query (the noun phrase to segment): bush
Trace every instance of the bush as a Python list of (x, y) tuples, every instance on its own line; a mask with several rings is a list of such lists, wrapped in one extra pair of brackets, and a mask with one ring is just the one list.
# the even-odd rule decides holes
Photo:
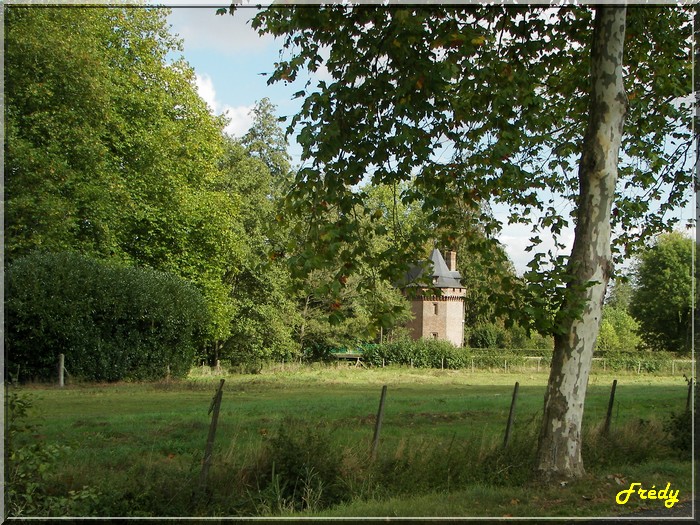
[(469, 345), (474, 348), (495, 348), (502, 347), (505, 337), (504, 330), (498, 326), (492, 323), (488, 323), (479, 325), (472, 329), (469, 339)]
[(632, 370), (651, 373), (659, 371), (670, 366), (673, 355), (666, 352), (601, 352), (595, 354), (595, 357), (600, 357), (605, 359), (606, 369), (613, 371), (617, 371)]
[(283, 421), (277, 434), (271, 437), (267, 443), (263, 464), (259, 466), (263, 473), (259, 480), (259, 496), (263, 501), (258, 503), (270, 510), (285, 511), (320, 510), (347, 500), (347, 494), (343, 487), (342, 463), (342, 450), (332, 444), (329, 430), (320, 426), (310, 427), (288, 418)]
[(334, 356), (333, 352), (336, 348), (320, 342), (312, 342), (304, 347), (302, 354), (304, 361), (309, 362), (330, 362), (334, 360)]
[(182, 376), (188, 372), (193, 362), (195, 339), (205, 326), (207, 318), (205, 303), (200, 292), (190, 284), (171, 274), (140, 268), (123, 267), (99, 261), (72, 252), (50, 253), (35, 252), (14, 261), (7, 270), (5, 302), (6, 323), (5, 342), (7, 353), (7, 370), (25, 379), (48, 379), (55, 376), (59, 353), (66, 356), (66, 367), (72, 376), (95, 381), (114, 381), (124, 379), (153, 379), (164, 377), (169, 369), (171, 375)]
[(412, 366), (418, 368), (464, 368), (468, 360), (469, 350), (458, 348), (446, 341), (427, 339), (403, 339), (397, 341), (376, 345), (365, 345), (363, 353), (363, 360), (367, 363), (374, 366), (391, 365), (399, 365)]
[(664, 425), (664, 429), (671, 437), (669, 444), (672, 448), (678, 452), (679, 456), (690, 461), (693, 443), (692, 436), (693, 417), (690, 411), (683, 411), (685, 412), (672, 413)]
[[(693, 394), (695, 397), (694, 407), (688, 407), (688, 410), (677, 413), (672, 413), (664, 424), (664, 429), (671, 437), (669, 445), (678, 452), (681, 458), (689, 460), (692, 456), (693, 440), (693, 421), (694, 417), (697, 429), (697, 410), (699, 398), (697, 386), (693, 385)], [(691, 380), (686, 378), (687, 382), (693, 381)]]

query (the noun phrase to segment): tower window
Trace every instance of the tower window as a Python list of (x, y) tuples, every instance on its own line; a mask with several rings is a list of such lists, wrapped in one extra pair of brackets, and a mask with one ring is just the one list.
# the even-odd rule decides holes
[(438, 303), (433, 303), (434, 315), (438, 315)]

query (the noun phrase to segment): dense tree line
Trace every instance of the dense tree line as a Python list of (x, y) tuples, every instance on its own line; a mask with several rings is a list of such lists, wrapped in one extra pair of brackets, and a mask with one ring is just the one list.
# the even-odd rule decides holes
[(657, 237), (649, 248), (640, 254), (634, 272), (634, 285), (629, 300), (629, 311), (639, 324), (639, 333), (644, 345), (651, 350), (661, 350), (688, 353), (692, 350), (692, 311), (696, 289), (693, 262), (694, 241), (680, 232), (672, 232)]
[[(196, 91), (193, 70), (181, 59), (173, 59), (181, 45), (167, 30), (164, 9), (130, 9), (32, 8), (19, 6), (6, 10), (5, 191), (5, 253), (8, 321), (5, 334), (9, 360), (41, 377), (41, 366), (53, 368), (56, 352), (89, 354), (93, 345), (103, 354), (115, 351), (115, 363), (137, 362), (126, 341), (140, 341), (134, 348), (158, 347), (142, 359), (155, 375), (166, 373), (168, 360), (164, 341), (178, 350), (183, 360), (227, 361), (256, 371), (265, 361), (319, 356), (331, 348), (402, 337), (400, 327), (410, 316), (407, 302), (395, 285), (395, 259), (426, 257), (434, 246), (457, 250), (460, 274), (467, 289), (465, 342), (474, 347), (520, 348), (552, 346), (552, 337), (542, 337), (524, 315), (514, 321), (512, 312), (533, 309), (533, 298), (548, 303), (547, 292), (530, 298), (522, 294), (523, 277), (518, 277), (495, 235), (489, 207), (468, 191), (431, 198), (417, 176), (400, 181), (357, 179), (355, 202), (339, 205), (320, 200), (311, 209), (294, 204), (294, 180), (306, 174), (293, 172), (285, 138), (270, 100), (262, 99), (253, 110), (254, 124), (240, 140), (224, 135), (225, 119), (211, 115)], [(155, 330), (166, 310), (143, 306), (148, 296), (167, 302), (166, 293), (187, 293), (197, 310), (167, 311), (172, 326), (180, 326), (180, 339), (169, 339)], [(620, 322), (636, 328), (608, 307), (604, 313), (603, 330), (621, 338)], [(93, 303), (80, 297), (81, 283), (100, 297), (103, 309), (92, 311)], [(62, 274), (69, 286), (53, 285), (49, 297), (29, 298)], [(119, 372), (95, 365), (94, 378), (119, 379)], [(109, 322), (132, 326), (110, 340)], [(73, 308), (75, 315), (53, 325), (40, 320), (47, 314), (55, 321)], [(108, 314), (110, 301), (122, 305), (119, 316)], [(335, 227), (319, 230), (318, 216)], [(158, 279), (180, 285), (157, 289)], [(179, 362), (170, 372), (183, 374), (187, 368)], [(89, 364), (75, 368), (88, 378)], [(31, 266), (44, 268), (41, 280)], [(89, 268), (94, 269), (93, 281), (85, 278)]]
[(694, 284), (693, 265), (693, 240), (679, 230), (655, 237), (649, 246), (639, 253), (629, 271), (629, 275), (620, 277), (615, 282), (605, 304), (597, 348), (600, 353), (647, 351), (661, 351), (688, 354), (692, 347), (692, 316)]
[(223, 120), (212, 117), (194, 87), (194, 72), (183, 60), (167, 61), (167, 56), (180, 48), (178, 42), (167, 32), (164, 11), (149, 9), (17, 8), (5, 11), (5, 92), (6, 263), (37, 249), (52, 251), (74, 250), (89, 256), (169, 272), (196, 283), (204, 295), (208, 313), (208, 334), (213, 339), (227, 336), (231, 306), (224, 280), (241, 256), (239, 208), (237, 200), (219, 188), (223, 175), (217, 163), (223, 151)]
[[(168, 301), (147, 282), (151, 274), (192, 286), (203, 302), (196, 313), (182, 308), (182, 341), (193, 348), (186, 359), (223, 360), (256, 368), (267, 359), (285, 359), (384, 337), (409, 317), (407, 304), (378, 261), (419, 228), (429, 228), (423, 209), (397, 205), (395, 187), (372, 190), (372, 208), (358, 210), (369, 237), (361, 248), (340, 238), (329, 239), (322, 257), (339, 262), (321, 273), (294, 266), (303, 251), (308, 217), (291, 213), (283, 200), (293, 178), (286, 140), (268, 99), (261, 100), (253, 110), (254, 124), (245, 136), (238, 140), (223, 134), (225, 119), (211, 115), (195, 89), (193, 69), (181, 59), (171, 59), (180, 49), (180, 42), (167, 31), (166, 11), (159, 9), (18, 8), (6, 10), (5, 265), (8, 279), (6, 340), (10, 361), (34, 376), (46, 376), (59, 351), (75, 357), (73, 373), (96, 379), (119, 379), (120, 373), (137, 378), (143, 371), (112, 361), (89, 372), (89, 361), (76, 362), (96, 345), (95, 356), (125, 351), (129, 340), (142, 350), (156, 332), (122, 328), (111, 343), (108, 323), (162, 326), (156, 309), (135, 304), (149, 296)], [(351, 273), (336, 254), (365, 249), (363, 262)], [(166, 374), (168, 360), (157, 352), (150, 352), (150, 374)], [(44, 287), (53, 291), (41, 300), (28, 296)], [(111, 320), (107, 304), (120, 307)], [(124, 279), (128, 268), (141, 278)], [(184, 367), (172, 365), (171, 373), (184, 373)], [(61, 278), (70, 285), (60, 286), (51, 280)], [(164, 361), (158, 367), (151, 361), (158, 356)], [(80, 293), (99, 295), (93, 301)], [(56, 325), (42, 321), (48, 314)], [(126, 305), (134, 300), (130, 314)]]

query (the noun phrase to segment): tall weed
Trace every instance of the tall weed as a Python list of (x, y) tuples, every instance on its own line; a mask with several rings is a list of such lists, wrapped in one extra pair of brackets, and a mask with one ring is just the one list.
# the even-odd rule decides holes
[(282, 423), (277, 433), (268, 438), (262, 460), (258, 462), (258, 467), (262, 470), (256, 478), (258, 483), (258, 506), (262, 505), (267, 509), (274, 509), (281, 511), (317, 510), (340, 503), (347, 498), (343, 480), (343, 453), (342, 448), (332, 445), (330, 428), (323, 425), (312, 427), (287, 417)]
[(612, 466), (635, 465), (654, 459), (667, 458), (672, 457), (673, 451), (668, 445), (669, 441), (667, 433), (664, 429), (663, 423), (653, 419), (638, 419), (610, 429), (606, 435), (603, 431), (601, 425), (593, 426), (584, 433), (583, 448), (582, 453), (586, 467), (595, 468)]
[(5, 517), (29, 517), (87, 515), (92, 514), (99, 503), (100, 495), (96, 490), (86, 487), (79, 490), (68, 490), (63, 494), (49, 488), (61, 484), (51, 483), (55, 478), (55, 464), (68, 448), (43, 442), (37, 434), (37, 426), (29, 422), (33, 401), (29, 395), (19, 393), (14, 390), (5, 390), (5, 420), (4, 473)]

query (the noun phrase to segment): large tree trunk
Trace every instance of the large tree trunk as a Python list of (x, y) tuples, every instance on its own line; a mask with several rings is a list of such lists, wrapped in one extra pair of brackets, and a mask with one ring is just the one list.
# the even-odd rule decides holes
[[(623, 85), (623, 51), (626, 11), (624, 7), (603, 6), (596, 9), (595, 24), (591, 49), (591, 79), (588, 127), (584, 138), (579, 169), (579, 181), (580, 191), (574, 244), (569, 262), (569, 273), (573, 278), (567, 289), (567, 298), (562, 308), (564, 325), (561, 335), (555, 336), (555, 347), (545, 400), (544, 415), (539, 441), (537, 467), (540, 476), (546, 480), (574, 479), (584, 474), (581, 452), (584, 402), (593, 353), (601, 318), (603, 300), (612, 267), (610, 243), (611, 224), (610, 218), (617, 177), (618, 155), (627, 106), (627, 100)], [(565, 313), (577, 310), (577, 304), (585, 304), (582, 315), (573, 319)]]

